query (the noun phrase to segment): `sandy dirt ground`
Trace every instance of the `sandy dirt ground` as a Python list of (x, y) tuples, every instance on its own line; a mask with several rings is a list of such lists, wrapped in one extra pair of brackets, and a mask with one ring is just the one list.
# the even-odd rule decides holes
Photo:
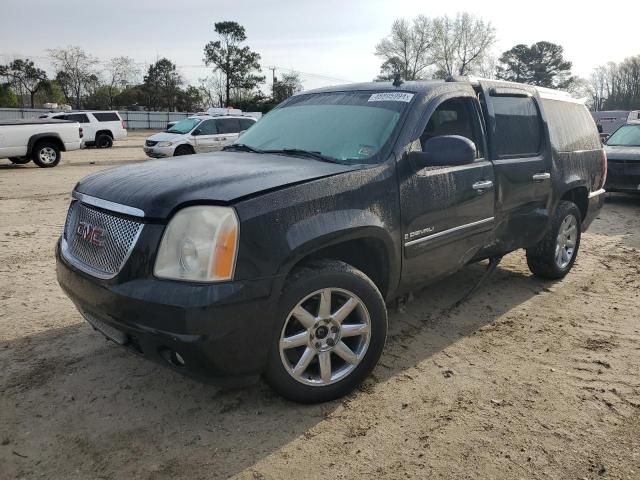
[(111, 150), (90, 150), (68, 153), (58, 168), (17, 167), (0, 160), (0, 478), (106, 479), (111, 478), (171, 479), (243, 478), (247, 479), (314, 478), (579, 479), (640, 479), (640, 197), (610, 196), (599, 218), (585, 236), (576, 266), (565, 280), (549, 283), (530, 276), (521, 251), (507, 256), (489, 282), (459, 308), (451, 308), (463, 291), (479, 279), (483, 266), (475, 265), (436, 285), (419, 290), (404, 309), (392, 309), (388, 342), (379, 366), (358, 391), (343, 400), (315, 406), (301, 406), (281, 399), (263, 384), (229, 392), (183, 377), (107, 342), (84, 322), (55, 282), (53, 246), (61, 231), (72, 187), (82, 176), (128, 160), (145, 160), (140, 147), (143, 135), (137, 134)]

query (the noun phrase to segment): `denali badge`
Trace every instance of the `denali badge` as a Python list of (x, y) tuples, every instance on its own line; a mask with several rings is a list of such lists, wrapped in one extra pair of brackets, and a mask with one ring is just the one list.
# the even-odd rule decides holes
[(105, 232), (102, 228), (94, 226), (86, 222), (79, 222), (76, 230), (76, 234), (84, 240), (95, 246), (100, 247), (104, 247), (104, 236)]

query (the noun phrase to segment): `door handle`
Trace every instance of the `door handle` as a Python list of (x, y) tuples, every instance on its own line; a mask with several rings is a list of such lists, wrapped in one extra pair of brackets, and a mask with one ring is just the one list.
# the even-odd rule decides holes
[(482, 190), (487, 190), (493, 188), (493, 182), (489, 180), (485, 180), (487, 181), (479, 181), (473, 184), (472, 187), (475, 190), (484, 191)]
[(538, 173), (533, 175), (532, 177), (533, 181), (540, 182), (545, 180), (550, 179), (551, 176), (550, 173), (546, 172), (542, 173)]

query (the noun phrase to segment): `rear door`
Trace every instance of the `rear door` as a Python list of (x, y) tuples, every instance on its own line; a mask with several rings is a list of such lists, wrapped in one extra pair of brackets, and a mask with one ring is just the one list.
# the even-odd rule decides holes
[(510, 250), (530, 246), (538, 242), (548, 225), (551, 196), (551, 152), (548, 146), (546, 130), (540, 111), (539, 101), (529, 88), (507, 87), (481, 83), (481, 101), (488, 123), (490, 157), (493, 164), (496, 178), (496, 241), (499, 250)]
[(78, 122), (83, 130), (83, 142), (91, 142), (95, 141), (95, 136), (96, 132), (95, 123), (91, 123), (86, 113), (72, 113), (70, 114), (66, 114), (65, 119), (68, 120)]
[(218, 132), (216, 148), (220, 149), (226, 145), (233, 143), (238, 137), (239, 133), (241, 130), (240, 122), (238, 118), (217, 118), (216, 120)]
[[(411, 149), (420, 149), (428, 139), (442, 135), (461, 135), (473, 141), (477, 149), (477, 158), (473, 163), (459, 166), (439, 166), (415, 167), (405, 158), (399, 163), (404, 253), (402, 282), (407, 285), (428, 281), (454, 271), (466, 264), (484, 247), (491, 242), (494, 224), (494, 177), (492, 165), (486, 156), (486, 144), (480, 114), (480, 107), (470, 86), (466, 96), (449, 96), (435, 100), (427, 107), (420, 137), (412, 145)], [(427, 114), (434, 108), (433, 114)]]

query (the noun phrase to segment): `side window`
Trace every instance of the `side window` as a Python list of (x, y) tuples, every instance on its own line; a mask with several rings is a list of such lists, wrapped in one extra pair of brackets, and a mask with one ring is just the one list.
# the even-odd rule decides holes
[(478, 117), (471, 98), (454, 98), (445, 101), (439, 105), (430, 118), (424, 131), (420, 138), (421, 144), (423, 149), (427, 140), (436, 136), (453, 135), (462, 136), (472, 141), (476, 146), (478, 159), (483, 157), (483, 145), (481, 129), (479, 124)]
[(222, 134), (227, 133), (237, 133), (241, 130), (240, 125), (238, 119), (232, 118), (226, 118), (222, 119), (215, 119), (218, 127), (218, 133)]
[(240, 131), (246, 130), (253, 126), (255, 122), (251, 120), (247, 119), (241, 119), (239, 120), (240, 124)]
[(52, 118), (60, 120), (68, 120), (67, 116), (65, 115), (55, 115), (57, 116), (53, 116)]
[(541, 120), (539, 112), (534, 99), (530, 97), (510, 96), (491, 96), (490, 100), (493, 106), (495, 118), (495, 134), (494, 143), (497, 157), (524, 157), (539, 154), (542, 142)]
[(80, 123), (90, 123), (86, 114), (68, 114), (67, 116), (66, 114), (66, 119)]
[(216, 121), (214, 120), (207, 120), (199, 124), (198, 129), (201, 131), (200, 135), (213, 135), (218, 133), (216, 126)]
[(120, 121), (120, 118), (116, 112), (97, 112), (93, 113), (94, 117), (100, 122), (115, 121)]

